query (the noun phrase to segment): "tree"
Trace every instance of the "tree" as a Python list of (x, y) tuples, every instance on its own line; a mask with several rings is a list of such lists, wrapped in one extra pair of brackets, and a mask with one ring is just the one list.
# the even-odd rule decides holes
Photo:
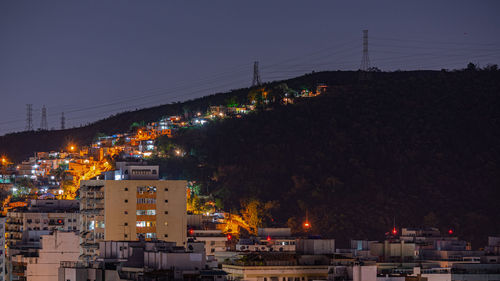
[(483, 70), (488, 71), (498, 71), (498, 65), (496, 64), (490, 64), (486, 65), (483, 69)]
[(478, 70), (478, 66), (475, 64), (471, 62), (470, 61), (467, 65), (467, 66), (466, 70), (469, 71), (476, 71)]
[(255, 199), (253, 199), (244, 205), (244, 210), (243, 208), (242, 215), (244, 220), (250, 227), (256, 231), (258, 227), (262, 226), (262, 215), (261, 210), (262, 204), (259, 200)]

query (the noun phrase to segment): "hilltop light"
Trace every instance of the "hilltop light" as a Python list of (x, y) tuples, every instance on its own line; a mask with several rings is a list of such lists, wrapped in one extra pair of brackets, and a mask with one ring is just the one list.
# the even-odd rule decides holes
[(395, 235), (397, 234), (397, 229), (394, 227), (392, 231), (392, 234)]

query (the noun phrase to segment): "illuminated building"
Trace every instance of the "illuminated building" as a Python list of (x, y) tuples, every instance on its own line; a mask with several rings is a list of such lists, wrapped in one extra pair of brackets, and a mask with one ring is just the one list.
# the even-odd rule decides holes
[(6, 280), (5, 277), (5, 249), (6, 251), (5, 242), (5, 229), (6, 217), (0, 217), (0, 236), (1, 234), (0, 241), (0, 280)]
[(207, 261), (203, 252), (198, 251), (188, 250), (182, 247), (177, 247), (174, 242), (154, 241), (104, 241), (99, 243), (99, 255), (96, 260), (88, 263), (80, 262), (62, 262), (58, 272), (59, 280), (74, 281), (86, 280), (90, 281), (107, 280), (193, 280), (216, 281), (224, 281), (226, 273), (219, 270), (213, 270), (207, 269)]
[(117, 163), (117, 167), (122, 167), (119, 171), (106, 172), (106, 180), (90, 180), (82, 181), (80, 185), (81, 235), (81, 241), (82, 259), (87, 261), (95, 259), (98, 254), (98, 242), (106, 240), (116, 240), (135, 241), (143, 238), (148, 240), (155, 239), (173, 242), (180, 246), (185, 246), (186, 240), (187, 217), (186, 210), (186, 190), (187, 182), (182, 180), (158, 180), (158, 167)]
[(79, 208), (78, 201), (74, 200), (31, 200), (28, 206), (16, 208), (8, 211), (5, 229), (6, 243), (8, 247), (7, 252), (6, 266), (8, 274), (8, 280), (26, 280), (26, 272), (27, 264), (31, 262), (36, 263), (38, 252), (41, 246), (41, 236), (48, 235), (56, 231), (79, 231)]

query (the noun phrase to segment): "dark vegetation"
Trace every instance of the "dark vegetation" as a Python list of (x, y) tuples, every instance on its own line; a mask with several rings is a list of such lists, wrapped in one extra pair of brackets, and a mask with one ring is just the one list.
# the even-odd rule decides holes
[[(299, 233), (307, 211), (313, 227), (310, 234), (321, 234), (334, 237), (344, 242), (349, 238), (381, 238), (391, 229), (395, 218), (397, 226), (438, 227), (444, 232), (451, 228), (458, 235), (473, 242), (474, 247), (485, 246), (487, 235), (500, 234), (500, 137), (500, 72), (420, 72), (374, 73), (371, 80), (363, 84), (337, 85), (333, 82), (327, 95), (303, 100), (299, 103), (253, 114), (241, 120), (224, 120), (201, 129), (188, 129), (172, 140), (161, 140), (181, 147), (192, 155), (183, 160), (178, 159), (162, 160), (170, 172), (180, 171), (178, 176), (198, 179), (206, 189), (222, 200), (226, 210), (240, 210), (249, 200), (256, 199), (263, 203), (277, 200), (280, 206), (272, 211), (274, 223), (288, 224)], [(342, 81), (355, 80), (355, 73), (351, 73), (352, 77)]]
[[(360, 83), (356, 72), (329, 72), (315, 73), (287, 81), (288, 88), (312, 87), (316, 82), (325, 82), (330, 85), (328, 93), (318, 97), (303, 99), (294, 105), (274, 106), (273, 110), (260, 110), (241, 119), (226, 119), (202, 127), (182, 130), (175, 139), (161, 139), (158, 144), (165, 147), (178, 146), (189, 154), (182, 158), (156, 159), (168, 178), (188, 178), (200, 182), (202, 192), (213, 194), (226, 210), (240, 210), (252, 199), (263, 203), (276, 201), (269, 217), (263, 221), (268, 225), (289, 225), (299, 233), (307, 211), (312, 225), (311, 233), (334, 237), (342, 243), (349, 238), (380, 238), (392, 228), (394, 217), (398, 226), (436, 226), (444, 231), (452, 228), (458, 236), (471, 241), (476, 248), (484, 245), (488, 235), (500, 235), (500, 113), (500, 72), (495, 70), (483, 71), (470, 69), (456, 72), (435, 71), (371, 73), (370, 80)], [(21, 133), (0, 137), (0, 151), (20, 160), (37, 150), (59, 149), (70, 139), (87, 144), (99, 132), (107, 134), (126, 131), (134, 121), (153, 121), (161, 116), (203, 110), (209, 105), (226, 104), (229, 99), (241, 102), (247, 98), (250, 89), (243, 89), (224, 94), (219, 94), (187, 102), (120, 114), (82, 128), (60, 131)]]

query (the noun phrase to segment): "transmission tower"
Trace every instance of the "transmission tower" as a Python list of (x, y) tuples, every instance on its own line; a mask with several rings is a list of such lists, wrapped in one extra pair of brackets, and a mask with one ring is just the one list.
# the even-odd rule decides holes
[(28, 131), (32, 131), (33, 129), (32, 109), (32, 104), (26, 104), (27, 113), (26, 122), (26, 130)]
[(64, 130), (65, 128), (65, 119), (64, 112), (62, 112), (61, 119), (61, 130)]
[(368, 51), (368, 30), (363, 30), (363, 52), (362, 59), (361, 63), (360, 70), (364, 71), (368, 71), (370, 67), (370, 61)]
[(254, 66), (253, 79), (252, 86), (260, 86), (261, 84), (261, 82), (259, 70), (259, 65), (258, 61), (256, 61), (254, 62)]
[(41, 115), (41, 122), (40, 129), (43, 130), (48, 130), (47, 117), (45, 104), (42, 108)]

